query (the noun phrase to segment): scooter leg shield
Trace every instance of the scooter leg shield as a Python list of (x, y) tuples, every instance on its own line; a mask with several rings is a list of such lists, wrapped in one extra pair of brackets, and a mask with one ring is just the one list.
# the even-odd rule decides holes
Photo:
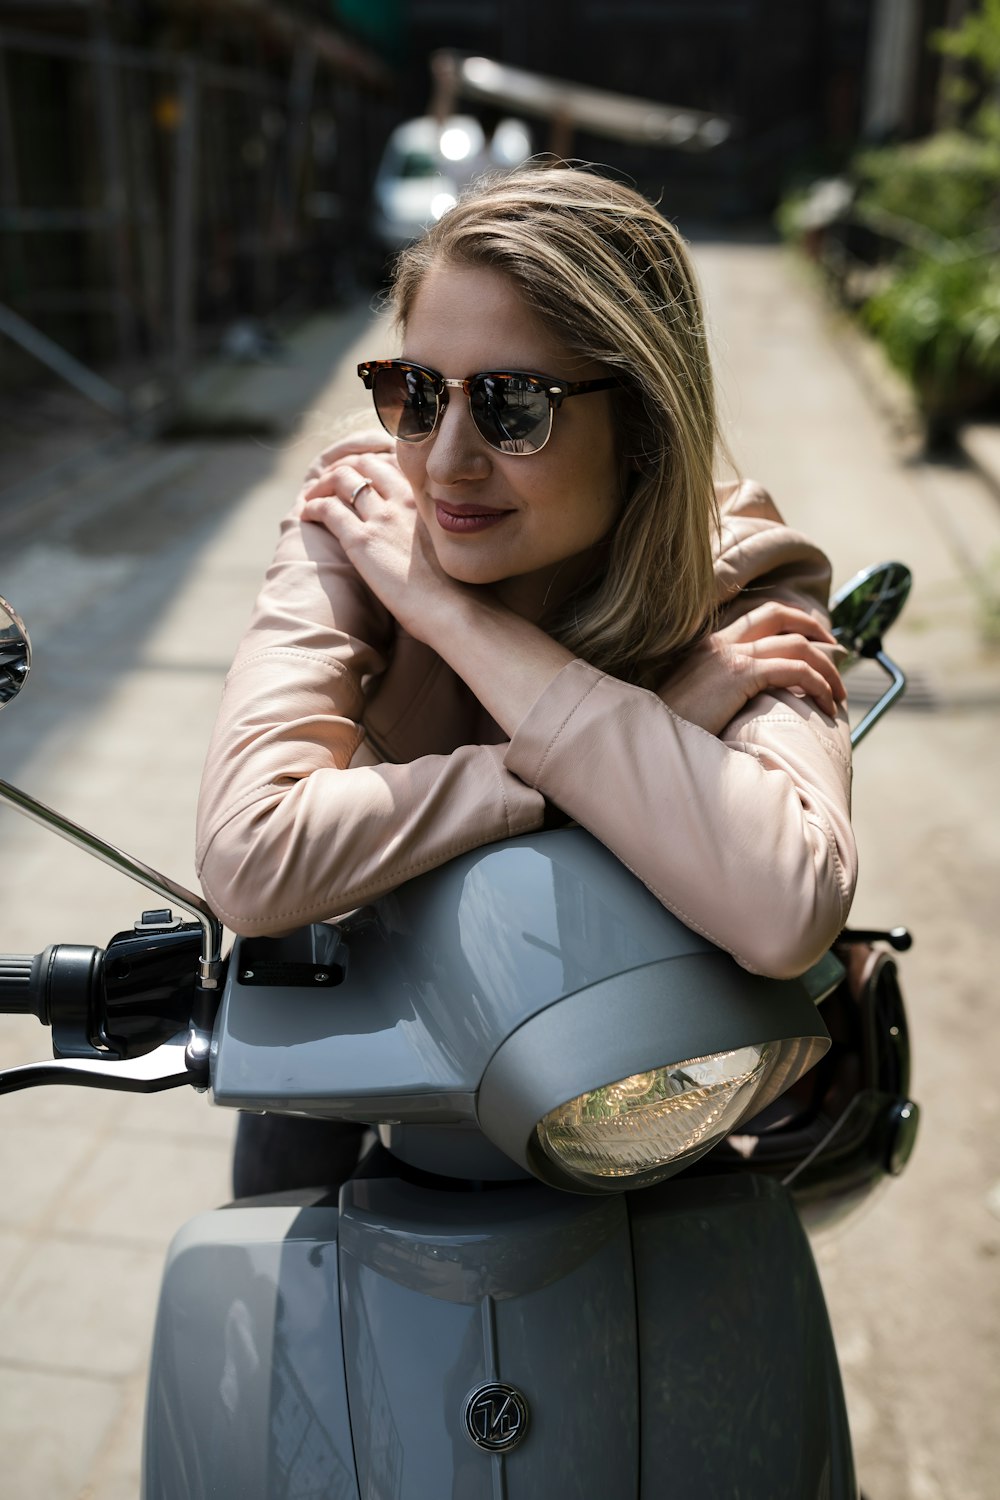
[(269, 1500), (278, 1496), (358, 1500), (342, 1352), (336, 1208), (247, 1207), (202, 1214), (181, 1228), (170, 1249), (161, 1290), (147, 1400), (142, 1500)]
[(340, 1208), (247, 1207), (203, 1215), (183, 1228), (171, 1249), (162, 1290), (149, 1391), (143, 1489), (145, 1500), (327, 1500), (427, 1500), (427, 1496), (519, 1500), (641, 1500), (673, 1494), (776, 1500), (856, 1500), (857, 1492), (838, 1365), (812, 1254), (788, 1192), (769, 1179), (743, 1175), (681, 1180), (621, 1197), (578, 1197), (524, 1182), (477, 1191), (407, 1182), (391, 1175), (352, 1179), (341, 1191)]
[(789, 1194), (769, 1178), (738, 1175), (731, 1178), (677, 1180), (629, 1197), (636, 1285), (641, 1404), (641, 1496), (685, 1495), (766, 1497), (770, 1500), (858, 1500), (842, 1384), (825, 1303), (809, 1244)]
[(327, 1500), (421, 1500), (444, 1494), (467, 1500), (573, 1495), (575, 1500), (636, 1496), (638, 1480), (637, 1368), (631, 1250), (624, 1198), (579, 1198), (529, 1183), (480, 1192), (419, 1187), (392, 1177), (351, 1180), (341, 1191), (340, 1213), (331, 1208), (235, 1208), (198, 1217), (183, 1228), (171, 1246), (160, 1301), (147, 1405), (143, 1500)]

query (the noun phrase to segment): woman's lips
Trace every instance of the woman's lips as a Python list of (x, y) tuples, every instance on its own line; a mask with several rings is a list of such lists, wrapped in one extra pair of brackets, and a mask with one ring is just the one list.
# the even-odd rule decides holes
[(512, 510), (496, 510), (478, 506), (451, 507), (435, 501), (435, 515), (437, 523), (441, 529), (452, 534), (469, 534), (476, 533), (492, 528), (514, 513)]

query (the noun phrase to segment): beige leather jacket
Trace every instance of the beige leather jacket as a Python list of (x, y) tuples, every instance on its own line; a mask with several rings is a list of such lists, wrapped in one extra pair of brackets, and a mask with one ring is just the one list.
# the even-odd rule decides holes
[[(541, 829), (553, 805), (595, 835), (672, 911), (750, 969), (779, 977), (800, 972), (823, 953), (846, 920), (857, 872), (850, 822), (850, 753), (846, 719), (831, 720), (807, 700), (782, 692), (754, 698), (718, 738), (676, 716), (657, 695), (573, 661), (558, 674), (508, 741), (459, 677), (429, 648), (407, 636), (369, 592), (326, 529), (298, 520), (298, 504), (282, 524), (281, 539), (228, 679), (201, 786), (196, 857), (205, 897), (228, 926), (243, 934), (277, 933), (346, 912), (473, 847)], [(746, 482), (719, 490), (724, 520), (715, 568), (720, 602), (732, 616), (769, 597), (823, 612), (829, 580), (828, 561), (816, 547), (784, 524), (765, 490)]]

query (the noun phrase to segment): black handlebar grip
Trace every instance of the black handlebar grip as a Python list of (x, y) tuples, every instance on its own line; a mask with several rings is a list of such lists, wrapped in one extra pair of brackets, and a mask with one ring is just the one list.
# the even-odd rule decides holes
[[(0, 954), (0, 1013), (34, 1014), (43, 1025), (52, 1026), (55, 1056), (88, 1055), (63, 1050), (78, 1045), (73, 1039), (77, 1031), (83, 1039), (89, 1039), (94, 1026), (95, 1002), (100, 1000), (104, 950), (96, 947), (66, 944), (54, 944), (34, 955)], [(68, 1027), (74, 1036), (62, 1035)]]
[(43, 992), (40, 959), (43, 955), (0, 954), (0, 1013), (15, 1014), (35, 1014), (40, 1020), (44, 1020), (45, 997)]

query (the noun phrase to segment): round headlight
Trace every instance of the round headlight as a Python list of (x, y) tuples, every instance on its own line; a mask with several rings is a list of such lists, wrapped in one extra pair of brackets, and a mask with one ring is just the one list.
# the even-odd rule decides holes
[(732, 1129), (767, 1074), (771, 1048), (766, 1045), (750, 1045), (637, 1073), (579, 1095), (546, 1114), (535, 1129), (543, 1150), (567, 1171), (580, 1178), (629, 1178), (647, 1183), (692, 1152), (701, 1152)]

